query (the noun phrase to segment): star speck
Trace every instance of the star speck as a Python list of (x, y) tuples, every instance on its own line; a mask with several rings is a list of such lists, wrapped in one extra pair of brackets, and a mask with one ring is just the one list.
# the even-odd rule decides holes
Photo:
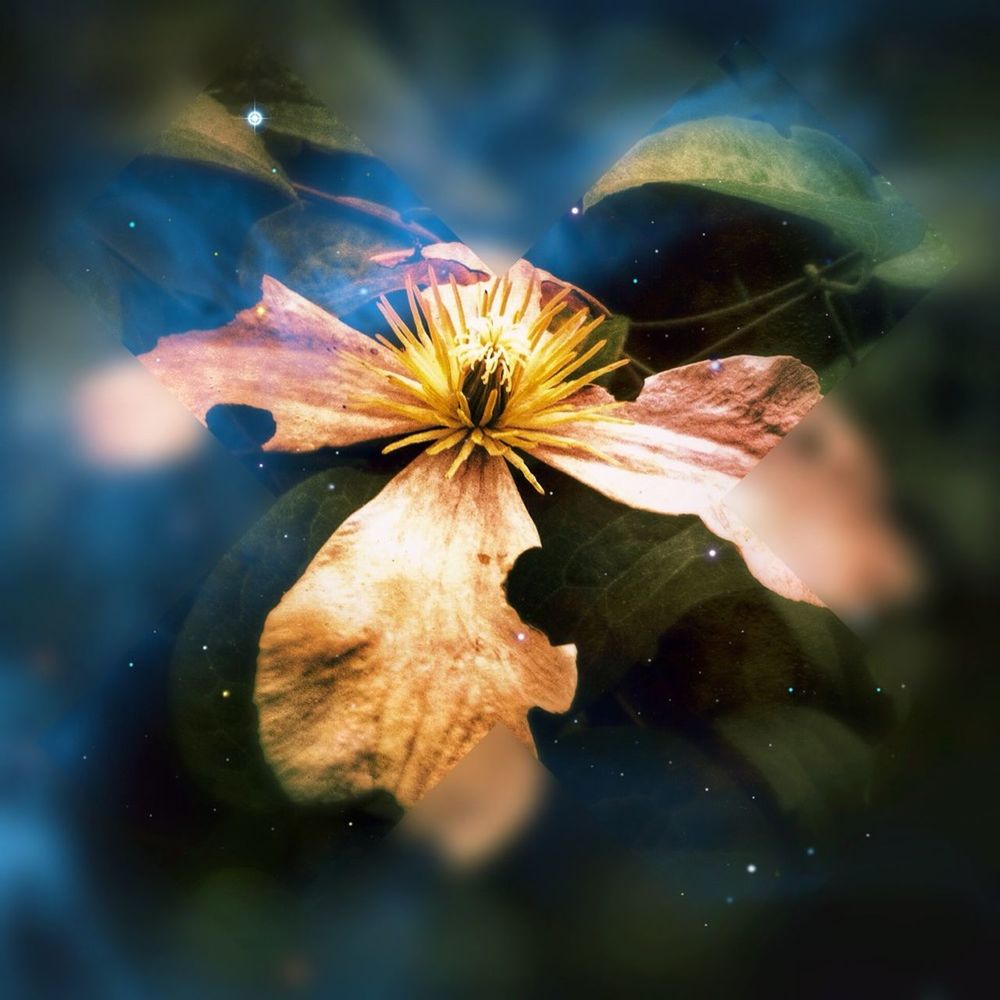
[(267, 118), (262, 109), (257, 106), (255, 101), (245, 114), (245, 118), (248, 124), (255, 133), (263, 126)]

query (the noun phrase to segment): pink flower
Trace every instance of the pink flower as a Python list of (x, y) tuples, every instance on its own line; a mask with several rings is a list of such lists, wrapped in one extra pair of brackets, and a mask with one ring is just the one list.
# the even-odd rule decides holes
[(664, 514), (697, 514), (712, 531), (735, 544), (759, 581), (788, 598), (816, 601), (801, 583), (721, 502), (727, 493), (820, 398), (816, 375), (792, 357), (734, 357), (650, 375), (636, 401), (620, 403), (593, 382), (624, 361), (585, 370), (602, 343), (593, 339), (607, 313), (592, 297), (521, 260), (500, 279), (460, 243), (425, 247), (419, 265), (406, 265), (411, 317), (405, 320), (381, 302), (397, 340), (373, 340), (266, 276), (262, 300), (220, 329), (167, 336), (140, 359), (203, 418), (216, 403), (244, 404), (271, 410), (277, 430), (264, 449), (298, 452), (393, 437), (384, 451), (419, 445), (419, 453), (376, 497), (345, 520), (268, 617), (260, 638), (254, 696), (263, 751), (288, 795), (299, 800), (340, 801), (381, 788), (409, 807), (434, 785), (499, 723), (533, 747), (526, 716), (533, 705), (554, 712), (568, 711), (576, 688), (576, 649), (571, 645), (554, 647), (506, 603), (506, 575), (520, 554), (540, 541), (515, 484), (514, 473), (543, 490), (544, 470), (531, 471), (524, 455), (563, 471), (618, 502)]

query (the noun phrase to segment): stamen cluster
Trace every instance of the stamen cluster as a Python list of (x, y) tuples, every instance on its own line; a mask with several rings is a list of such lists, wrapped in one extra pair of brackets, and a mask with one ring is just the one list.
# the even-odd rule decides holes
[(465, 299), (453, 275), (444, 297), (432, 271), (428, 292), (418, 296), (411, 279), (405, 284), (413, 325), (407, 325), (383, 296), (378, 306), (399, 342), (380, 336), (376, 338), (395, 355), (403, 371), (391, 371), (364, 361), (365, 365), (404, 390), (408, 401), (373, 396), (364, 403), (415, 420), (422, 428), (386, 446), (384, 453), (415, 443), (428, 443), (431, 455), (455, 448), (459, 449), (446, 475), (451, 479), (477, 446), (517, 468), (540, 493), (541, 487), (517, 451), (529, 452), (540, 445), (599, 453), (578, 438), (558, 433), (559, 426), (581, 420), (617, 420), (606, 411), (615, 404), (579, 405), (569, 401), (573, 394), (599, 377), (627, 363), (625, 358), (579, 374), (583, 368), (606, 345), (604, 340), (584, 346), (603, 319), (584, 308), (565, 316), (570, 287), (564, 287), (531, 318), (526, 314), (538, 281), (533, 275), (519, 303), (511, 303), (512, 284), (508, 276), (479, 284)]

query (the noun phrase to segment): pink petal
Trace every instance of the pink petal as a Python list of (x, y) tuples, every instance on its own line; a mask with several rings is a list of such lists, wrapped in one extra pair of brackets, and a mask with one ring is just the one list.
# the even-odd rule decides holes
[(507, 602), (503, 583), (517, 556), (540, 541), (504, 462), (477, 451), (451, 481), (444, 479), (451, 455), (419, 456), (378, 495), (341, 525), (268, 618), (261, 637), (255, 693), (262, 749), (286, 792), (297, 800), (341, 801), (376, 790), (390, 791), (406, 807), (417, 801), (499, 723), (532, 747), (526, 712), (535, 704), (551, 711), (567, 711), (576, 688), (575, 646), (553, 647), (541, 632), (524, 624)]
[[(585, 451), (539, 446), (532, 454), (620, 503), (662, 514), (697, 514), (713, 532), (737, 545), (755, 578), (785, 597), (820, 603), (754, 533), (725, 509), (722, 500), (739, 481), (821, 397), (815, 373), (792, 357), (737, 356), (718, 362), (701, 362), (649, 376), (637, 400), (612, 408), (611, 414), (633, 421), (627, 424), (581, 419), (551, 429), (601, 451), (607, 461)], [(580, 407), (613, 401), (604, 390), (590, 386), (570, 399)]]
[(186, 404), (204, 424), (208, 411), (217, 404), (241, 404), (271, 411), (277, 431), (264, 445), (265, 450), (303, 452), (326, 446), (337, 446), (409, 432), (422, 425), (406, 417), (383, 414), (364, 404), (364, 398), (374, 395), (411, 403), (410, 397), (355, 361), (359, 357), (389, 371), (400, 371), (389, 351), (273, 279), (265, 275), (262, 284), (263, 297), (260, 303), (237, 314), (229, 324), (214, 330), (188, 332), (162, 337), (154, 348), (138, 359)]
[(872, 443), (832, 397), (805, 418), (785, 443), (756, 467), (725, 500), (733, 515), (754, 528), (833, 610), (849, 622), (861, 622), (915, 596), (922, 584), (922, 569), (913, 546), (890, 512), (887, 478)]

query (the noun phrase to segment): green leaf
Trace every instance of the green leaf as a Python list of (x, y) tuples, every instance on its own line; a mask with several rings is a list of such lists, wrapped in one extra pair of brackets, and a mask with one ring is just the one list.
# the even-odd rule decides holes
[(267, 273), (302, 295), (336, 315), (344, 316), (382, 294), (402, 288), (402, 269), (382, 266), (371, 259), (375, 255), (414, 248), (414, 241), (406, 233), (379, 220), (346, 209), (300, 204), (290, 206), (262, 219), (251, 229), (240, 263), (241, 280), (245, 286), (258, 286), (262, 274)]
[(910, 251), (877, 264), (873, 271), (874, 276), (890, 284), (906, 288), (924, 289), (932, 287), (953, 269), (957, 262), (954, 252), (937, 230), (928, 228), (921, 243)]
[(252, 58), (248, 63), (236, 66), (232, 72), (212, 85), (207, 91), (234, 114), (243, 114), (247, 107), (256, 104), (267, 117), (260, 135), (266, 140), (275, 135), (303, 141), (329, 153), (346, 153), (372, 156), (371, 152), (353, 132), (341, 123), (305, 85), (299, 78), (280, 65), (269, 60)]
[(543, 546), (523, 554), (507, 580), (508, 599), (525, 620), (542, 628), (553, 642), (576, 642), (580, 680), (575, 711), (605, 713), (600, 695), (613, 689), (612, 703), (643, 726), (668, 734), (689, 729), (714, 734), (718, 758), (727, 769), (743, 773), (751, 788), (800, 833), (817, 833), (844, 808), (860, 804), (869, 779), (875, 738), (883, 732), (889, 707), (870, 676), (860, 642), (829, 610), (778, 598), (752, 579), (735, 549), (711, 535), (697, 519), (663, 517), (623, 507), (562, 477), (550, 485), (554, 496), (536, 518)]
[(685, 184), (749, 200), (810, 219), (830, 227), (841, 238), (876, 261), (909, 251), (920, 241), (925, 225), (921, 217), (886, 185), (879, 185), (862, 159), (826, 132), (793, 125), (787, 138), (766, 122), (722, 116), (680, 123), (643, 138), (610, 169), (583, 197), (587, 210), (612, 195), (646, 184)]
[(870, 780), (874, 756), (873, 745), (840, 719), (818, 709), (799, 706), (767, 706), (725, 716), (717, 720), (714, 728), (719, 737), (756, 771), (767, 787), (779, 812), (803, 832), (819, 833), (844, 810), (855, 810), (863, 804)]
[(304, 141), (328, 152), (341, 153), (350, 153), (368, 156), (373, 155), (355, 134), (342, 124), (321, 104), (304, 99), (299, 101), (271, 101), (266, 107), (268, 118), (266, 125), (269, 132)]
[(615, 683), (635, 664), (655, 655), (660, 637), (692, 607), (715, 595), (757, 587), (734, 547), (716, 538), (697, 519), (656, 515), (617, 504), (565, 477), (552, 487), (556, 499), (536, 520), (543, 546), (521, 555), (507, 580), (508, 600), (525, 620), (543, 629), (553, 642), (577, 644), (580, 681), (577, 700), (581, 703)]
[(374, 497), (388, 480), (389, 475), (343, 465), (313, 476), (285, 494), (223, 559), (205, 582), (174, 646), (172, 699), (179, 742), (186, 762), (203, 785), (215, 796), (244, 808), (263, 809), (285, 803), (260, 750), (253, 690), (258, 642), (267, 615), (299, 577), (320, 547), (350, 514)]
[(204, 93), (197, 96), (146, 151), (147, 155), (198, 162), (230, 170), (278, 188), (290, 197), (295, 198), (295, 193), (282, 169), (268, 153), (261, 139), (242, 117), (231, 114), (221, 103)]
[(691, 609), (661, 641), (656, 659), (633, 670), (619, 688), (620, 701), (643, 723), (668, 732), (696, 723), (714, 734), (722, 759), (737, 763), (762, 801), (769, 801), (781, 821), (803, 834), (818, 834), (845, 809), (857, 807), (863, 799), (875, 754), (875, 743), (891, 722), (892, 706), (878, 689), (867, 664), (862, 643), (828, 610), (783, 599), (760, 588), (712, 598)]

